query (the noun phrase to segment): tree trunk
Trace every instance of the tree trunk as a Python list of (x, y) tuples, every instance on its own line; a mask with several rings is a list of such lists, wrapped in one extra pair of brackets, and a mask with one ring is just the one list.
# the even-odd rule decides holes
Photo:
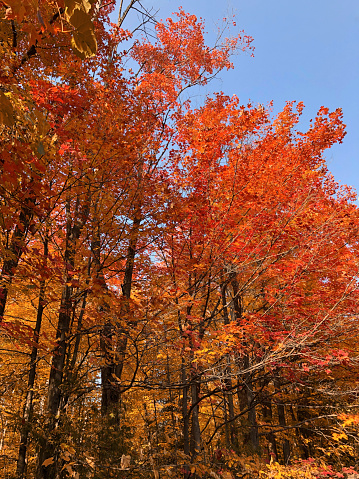
[[(277, 406), (278, 420), (281, 427), (285, 428), (287, 424), (286, 422), (285, 407), (283, 403), (278, 401)], [(289, 462), (290, 456), (290, 444), (288, 439), (284, 439), (282, 442), (283, 462), (286, 466)], [(274, 383), (275, 385), (276, 391), (279, 392), (280, 390), (280, 385), (277, 379)]]
[(246, 386), (247, 402), (249, 410), (248, 413), (248, 418), (250, 425), (250, 440), (254, 451), (259, 453), (259, 445), (258, 426), (256, 417), (255, 396), (253, 390), (252, 383), (249, 373), (246, 378)]
[[(245, 376), (244, 390), (248, 411), (248, 420), (250, 425), (249, 438), (254, 452), (259, 452), (259, 445), (258, 426), (256, 417), (255, 398), (252, 381), (250, 373), (246, 373)], [(241, 318), (243, 313), (243, 309), (237, 277), (235, 272), (230, 272), (230, 281), (233, 292), (233, 296), (232, 300), (235, 318), (237, 321)], [(248, 354), (245, 354), (243, 361), (243, 366), (244, 370), (248, 369), (250, 365), (250, 359)], [(247, 345), (244, 342), (244, 347)]]
[[(101, 331), (100, 344), (104, 363), (101, 369), (101, 414), (103, 419), (103, 423), (100, 432), (100, 449), (99, 459), (102, 465), (107, 463), (116, 467), (121, 460), (121, 456), (126, 453), (124, 443), (124, 434), (120, 424), (120, 408), (121, 396), (124, 390), (121, 385), (121, 381), (127, 349), (127, 328), (117, 325), (108, 314)], [(127, 254), (122, 291), (123, 297), (120, 312), (120, 321), (129, 321), (130, 313), (130, 301), (135, 257), (139, 231), (141, 223), (140, 211), (138, 207), (131, 230)], [(103, 311), (109, 313), (109, 309), (108, 305), (103, 305)]]
[[(233, 398), (231, 374), (230, 359), (229, 355), (227, 355), (226, 360), (227, 363), (225, 371), (225, 389), (224, 396), (225, 404), (228, 409), (228, 415), (226, 427), (227, 435), (229, 436), (229, 440), (231, 447), (233, 447), (236, 452), (238, 452), (238, 434), (237, 427), (236, 423), (234, 419), (235, 418), (234, 403)], [(225, 325), (229, 324), (229, 315), (227, 305), (226, 289), (227, 289), (225, 282), (221, 285), (222, 306), (224, 323)]]
[(19, 219), (12, 235), (10, 245), (7, 251), (7, 256), (4, 260), (0, 277), (0, 324), (3, 320), (9, 288), (11, 285), (15, 271), (25, 247), (25, 241), (33, 215), (33, 210), (35, 202), (34, 198), (31, 195), (24, 200), (24, 206), (20, 212)]
[[(107, 415), (109, 411), (116, 410), (119, 402), (121, 391), (120, 383), (123, 369), (127, 344), (127, 337), (125, 331), (120, 331), (111, 324), (110, 318), (104, 325), (101, 337), (101, 346), (103, 353), (105, 363), (101, 370), (102, 397), (101, 398), (101, 412), (103, 416)], [(128, 316), (130, 312), (129, 307), (129, 302), (131, 294), (134, 263), (141, 220), (138, 209), (134, 219), (131, 231), (127, 255), (122, 291), (124, 299), (121, 316)]]
[(299, 423), (305, 423), (297, 428), (296, 429), (298, 434), (302, 458), (307, 459), (312, 456), (311, 444), (315, 442), (311, 436), (312, 436), (305, 421), (311, 418), (309, 413), (308, 415), (308, 406), (304, 406), (299, 403), (296, 408), (297, 412), (297, 419)]
[[(188, 398), (188, 390), (186, 369), (185, 362), (184, 358), (182, 358), (181, 370), (182, 392), (182, 421), (183, 443), (183, 450), (185, 455), (188, 456), (190, 455), (190, 442), (189, 425)], [(190, 474), (190, 468), (187, 462), (184, 465), (184, 473), (183, 475), (184, 479), (188, 478)]]
[[(46, 434), (46, 437), (40, 446), (38, 457), (37, 479), (54, 479), (57, 475), (60, 462), (58, 456), (58, 445), (51, 437), (59, 421), (60, 413), (60, 406), (63, 395), (61, 388), (63, 377), (65, 360), (68, 346), (68, 336), (71, 319), (71, 314), (73, 310), (72, 297), (72, 293), (73, 289), (71, 285), (72, 277), (75, 266), (75, 259), (78, 241), (89, 214), (89, 204), (85, 202), (82, 213), (75, 211), (75, 220), (73, 226), (70, 214), (70, 201), (68, 200), (66, 205), (67, 221), (66, 242), (64, 260), (65, 258), (65, 271), (63, 288), (57, 327), (56, 338), (57, 343), (53, 351), (49, 381), (47, 403), (47, 410), (49, 415)], [(48, 458), (53, 458), (53, 464), (47, 466), (43, 466), (43, 462)]]
[[(275, 436), (272, 432), (268, 432), (266, 435), (268, 442), (268, 454), (270, 462), (277, 462), (278, 460), (277, 446), (276, 443)], [(263, 418), (266, 423), (266, 425), (271, 427), (273, 418), (272, 407), (271, 399), (267, 396), (262, 403)]]
[(192, 380), (191, 387), (192, 417), (191, 415), (191, 431), (190, 452), (193, 460), (200, 452), (201, 448), (201, 434), (199, 422), (199, 399), (200, 385), (197, 379), (193, 378)]
[(184, 450), (184, 454), (189, 455), (190, 453), (189, 430), (189, 425), (188, 402), (188, 390), (185, 365), (183, 357), (182, 359), (181, 371), (183, 388), (182, 389), (182, 418), (183, 430)]
[[(41, 280), (40, 285), (39, 298), (36, 322), (33, 334), (33, 343), (34, 343), (30, 357), (30, 367), (28, 379), (27, 392), (23, 415), (23, 423), (20, 435), (20, 442), (17, 466), (17, 472), (16, 474), (18, 479), (22, 479), (25, 477), (26, 461), (26, 456), (28, 443), (28, 439), (31, 425), (31, 420), (33, 408), (33, 396), (36, 373), (36, 366), (38, 350), (38, 344), (43, 315), (45, 304), (45, 280)], [(46, 237), (44, 244), (44, 254), (45, 262), (48, 255), (48, 240)]]

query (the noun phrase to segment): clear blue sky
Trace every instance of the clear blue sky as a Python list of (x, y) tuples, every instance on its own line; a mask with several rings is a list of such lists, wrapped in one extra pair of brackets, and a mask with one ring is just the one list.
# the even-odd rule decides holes
[[(165, 19), (181, 6), (186, 11), (203, 18), (206, 24), (207, 37), (209, 44), (213, 44), (218, 26), (224, 17), (235, 14), (238, 30), (243, 30), (254, 38), (255, 53), (253, 58), (246, 54), (240, 54), (233, 58), (235, 69), (227, 73), (223, 73), (210, 87), (215, 92), (220, 90), (229, 95), (236, 94), (244, 104), (250, 99), (254, 104), (260, 103), (265, 105), (273, 99), (275, 112), (281, 110), (287, 100), (303, 101), (306, 107), (302, 129), (306, 128), (310, 118), (314, 117), (319, 107), (323, 105), (331, 109), (342, 108), (347, 129), (347, 134), (342, 145), (336, 146), (329, 150), (326, 155), (329, 167), (337, 181), (354, 186), (359, 192), (359, 0), (208, 0), (142, 0), (142, 4), (157, 14), (158, 19)], [(129, 29), (137, 23), (133, 13), (124, 26)]]

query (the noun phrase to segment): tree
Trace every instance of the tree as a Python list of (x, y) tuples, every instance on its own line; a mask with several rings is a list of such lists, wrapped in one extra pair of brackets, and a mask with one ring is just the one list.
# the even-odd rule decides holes
[[(129, 52), (118, 52), (121, 41), (132, 36), (120, 28), (129, 8), (120, 8), (118, 25), (111, 25), (108, 16), (115, 6), (85, 2), (44, 3), (39, 12), (32, 3), (9, 2), (1, 32), (7, 61), (1, 99), (2, 182), (1, 187), (2, 316), (0, 381), (4, 422), (0, 443), (6, 476), (48, 478), (83, 477), (233, 477), (237, 475), (313, 474), (340, 474), (352, 464), (356, 449), (356, 398), (358, 213), (352, 189), (338, 186), (327, 170), (322, 152), (345, 137), (341, 111), (321, 109), (306, 133), (297, 130), (304, 105), (290, 103), (274, 118), (268, 108), (240, 104), (238, 98), (216, 93), (195, 108), (184, 94), (190, 87), (204, 85), (220, 70), (231, 67), (230, 54), (235, 48), (250, 49), (251, 38), (242, 34), (210, 49), (203, 40), (203, 23), (181, 10), (174, 18), (155, 25), (156, 41), (136, 40)], [(140, 66), (135, 74), (125, 70), (128, 56)], [(61, 21), (69, 23), (67, 31), (54, 28)], [(34, 16), (46, 26), (29, 26)], [(328, 452), (326, 464), (318, 463), (323, 451)], [(272, 462), (266, 473), (264, 463)]]

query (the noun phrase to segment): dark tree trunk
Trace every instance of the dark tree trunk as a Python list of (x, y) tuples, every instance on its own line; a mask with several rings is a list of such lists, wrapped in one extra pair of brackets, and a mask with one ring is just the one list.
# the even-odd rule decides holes
[(190, 452), (193, 460), (200, 452), (201, 448), (201, 434), (199, 422), (199, 401), (200, 383), (193, 377), (191, 387), (192, 412), (191, 421), (191, 431)]
[(190, 453), (189, 428), (188, 400), (188, 388), (187, 383), (186, 370), (184, 360), (182, 357), (181, 375), (183, 376), (181, 378), (183, 386), (182, 391), (182, 417), (183, 431), (184, 449), (184, 453), (188, 456)]
[[(268, 432), (266, 435), (268, 442), (268, 453), (270, 462), (277, 462), (278, 460), (277, 446), (276, 443), (275, 436), (272, 432)], [(268, 429), (272, 426), (273, 415), (272, 410), (272, 405), (271, 401), (269, 397), (266, 397), (262, 403), (263, 418), (267, 426), (269, 426)]]
[[(235, 416), (233, 396), (233, 392), (231, 374), (230, 359), (228, 355), (226, 359), (227, 363), (225, 374), (225, 384), (226, 390), (224, 394), (225, 403), (226, 411), (228, 408), (228, 418), (226, 418), (227, 423), (226, 426), (226, 433), (228, 437), (231, 447), (238, 453), (238, 435), (237, 426), (235, 420), (234, 421)], [(225, 325), (229, 324), (229, 314), (227, 304), (226, 290), (227, 288), (224, 282), (221, 287), (223, 317)]]
[[(33, 409), (33, 397), (36, 372), (36, 366), (38, 351), (38, 344), (43, 315), (45, 304), (45, 280), (41, 280), (40, 284), (39, 299), (37, 313), (36, 322), (33, 334), (33, 345), (30, 357), (30, 367), (28, 379), (27, 392), (23, 415), (23, 424), (20, 435), (20, 442), (17, 466), (17, 472), (16, 474), (18, 479), (24, 479), (26, 467), (26, 456)], [(48, 241), (46, 237), (44, 244), (44, 254), (45, 262), (48, 255)]]
[[(103, 326), (101, 337), (101, 346), (105, 363), (101, 370), (102, 395), (101, 400), (101, 412), (103, 416), (107, 415), (110, 411), (117, 410), (121, 392), (121, 388), (120, 384), (124, 363), (127, 345), (127, 340), (126, 331), (121, 331), (112, 324), (110, 317)], [(124, 299), (121, 315), (129, 317), (129, 302), (131, 294), (134, 265), (137, 244), (141, 220), (139, 213), (135, 216), (132, 227), (127, 254), (123, 285), (122, 286), (122, 291)]]
[(9, 288), (12, 282), (14, 274), (25, 247), (25, 241), (32, 220), (35, 201), (31, 195), (26, 199), (24, 201), (24, 205), (20, 213), (18, 222), (13, 232), (8, 250), (6, 251), (7, 255), (4, 260), (0, 277), (0, 323), (2, 322), (5, 310)]
[(250, 440), (254, 451), (259, 453), (259, 444), (258, 427), (256, 415), (255, 398), (251, 379), (249, 375), (247, 375), (246, 380), (246, 386), (247, 402), (249, 410), (248, 413), (248, 418), (250, 425)]
[(312, 435), (305, 421), (311, 418), (309, 413), (308, 415), (308, 406), (303, 406), (303, 404), (298, 404), (296, 409), (297, 411), (297, 419), (299, 423), (303, 423), (303, 425), (296, 428), (298, 433), (300, 447), (303, 459), (307, 459), (312, 456), (313, 452), (311, 446), (312, 443), (316, 443), (313, 440)]
[[(256, 416), (255, 394), (253, 388), (253, 382), (250, 373), (246, 373), (244, 377), (245, 382), (244, 385), (244, 393), (245, 393), (248, 410), (248, 420), (250, 425), (249, 438), (254, 452), (259, 452), (259, 445), (258, 426)], [(233, 292), (233, 307), (236, 320), (238, 320), (242, 317), (243, 309), (239, 286), (236, 273), (230, 273), (230, 281)], [(248, 369), (250, 365), (250, 359), (248, 354), (245, 354), (243, 361), (243, 366), (244, 370)], [(244, 342), (244, 347), (247, 345)]]
[[(182, 392), (182, 422), (183, 444), (183, 451), (186, 456), (190, 456), (190, 434), (189, 427), (190, 423), (189, 419), (190, 417), (188, 409), (188, 389), (187, 380), (186, 367), (184, 358), (182, 358), (181, 370)], [(190, 475), (190, 467), (188, 463), (184, 463), (184, 471), (183, 475), (184, 479), (188, 479)]]
[[(104, 363), (101, 369), (101, 413), (103, 422), (100, 433), (99, 459), (102, 465), (107, 464), (117, 467), (121, 460), (121, 456), (125, 453), (124, 434), (121, 428), (120, 419), (122, 412), (121, 407), (121, 399), (124, 389), (121, 384), (122, 373), (126, 356), (127, 344), (127, 328), (117, 324), (111, 317), (108, 305), (104, 304), (102, 308), (107, 317), (101, 330), (100, 344)], [(130, 325), (130, 302), (135, 256), (141, 221), (139, 207), (131, 229), (127, 253), (122, 292), (122, 303), (120, 311), (120, 320)]]
[[(59, 472), (60, 462), (58, 455), (58, 448), (59, 446), (52, 436), (56, 427), (60, 420), (60, 405), (63, 398), (63, 394), (61, 387), (63, 380), (64, 368), (66, 355), (68, 348), (68, 336), (73, 309), (72, 295), (73, 289), (71, 285), (72, 278), (75, 267), (75, 259), (78, 241), (89, 214), (89, 204), (85, 203), (83, 210), (79, 215), (76, 207), (74, 224), (72, 224), (70, 213), (70, 202), (68, 201), (66, 206), (67, 216), (67, 224), (65, 254), (65, 275), (57, 327), (56, 338), (56, 345), (53, 351), (49, 380), (47, 404), (47, 409), (49, 417), (47, 426), (46, 437), (40, 446), (38, 457), (37, 479), (54, 479)], [(47, 466), (43, 466), (43, 462), (49, 458), (53, 458), (53, 464)]]
[[(277, 405), (277, 411), (279, 424), (284, 428), (287, 426), (285, 411), (285, 406), (282, 402), (278, 402)], [(282, 442), (283, 462), (286, 466), (289, 462), (290, 456), (290, 444), (288, 439), (284, 439)], [(278, 381), (276, 379), (275, 383), (275, 387), (277, 392), (279, 393), (280, 389), (280, 385)]]

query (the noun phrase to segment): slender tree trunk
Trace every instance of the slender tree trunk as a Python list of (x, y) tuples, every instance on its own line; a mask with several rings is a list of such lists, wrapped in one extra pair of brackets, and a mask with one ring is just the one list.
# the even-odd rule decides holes
[(256, 417), (255, 396), (253, 392), (252, 382), (248, 374), (246, 381), (246, 386), (247, 402), (249, 410), (248, 413), (248, 417), (250, 425), (250, 438), (252, 446), (255, 452), (259, 452), (259, 442), (258, 429), (258, 425)]
[[(248, 410), (249, 436), (249, 440), (251, 444), (253, 451), (257, 453), (259, 452), (259, 444), (258, 425), (256, 415), (255, 399), (255, 395), (253, 390), (252, 381), (249, 373), (244, 376), (244, 380), (240, 377), (238, 378), (237, 395), (241, 410)], [(249, 364), (248, 357), (245, 357), (243, 363), (245, 369), (247, 369)]]
[[(232, 386), (232, 380), (228, 377), (225, 382), (226, 388), (225, 396), (228, 408), (229, 433), (230, 437), (230, 444), (238, 453), (238, 435), (237, 426), (234, 419), (235, 417), (234, 403), (233, 399)], [(228, 365), (228, 369), (230, 373), (230, 368)]]
[[(64, 395), (63, 393), (60, 409), (64, 409), (68, 403), (70, 397), (70, 393), (69, 388), (74, 386), (77, 377), (76, 364), (81, 341), (81, 333), (83, 318), (85, 313), (87, 300), (88, 291), (87, 288), (83, 294), (80, 311), (78, 316), (77, 325), (76, 337), (74, 346), (73, 351), (69, 351), (67, 355), (67, 363), (65, 367), (66, 371), (66, 381), (68, 385), (67, 391)], [(86, 281), (88, 287), (88, 283), (89, 285), (89, 280)]]
[[(39, 461), (37, 475), (37, 479), (55, 479), (58, 465), (57, 449), (58, 445), (53, 442), (51, 436), (59, 420), (59, 410), (62, 397), (61, 387), (63, 376), (65, 359), (67, 348), (67, 338), (70, 321), (72, 304), (71, 305), (72, 288), (66, 285), (63, 290), (56, 337), (57, 345), (53, 352), (49, 381), (47, 404), (47, 409), (49, 416), (46, 434), (46, 438), (40, 448), (38, 456)], [(47, 466), (43, 466), (44, 461), (49, 458), (53, 458), (53, 464)], [(72, 280), (69, 276), (68, 281)]]
[(230, 450), (231, 445), (230, 434), (230, 427), (228, 409), (228, 399), (226, 395), (226, 393), (224, 390), (223, 399), (223, 412), (225, 428), (225, 440), (226, 448)]
[[(57, 327), (56, 338), (56, 345), (53, 352), (49, 381), (47, 403), (47, 409), (49, 416), (47, 427), (47, 436), (40, 446), (38, 457), (37, 479), (54, 479), (57, 475), (59, 466), (58, 449), (58, 444), (50, 438), (60, 418), (60, 405), (63, 398), (63, 394), (61, 390), (63, 379), (65, 360), (68, 347), (68, 336), (72, 313), (73, 309), (72, 296), (73, 289), (71, 285), (72, 277), (75, 266), (75, 260), (78, 241), (89, 214), (89, 203), (86, 202), (80, 214), (76, 208), (74, 225), (72, 222), (70, 211), (70, 203), (69, 199), (66, 206), (67, 216), (67, 224), (65, 254), (65, 275)], [(48, 458), (53, 458), (53, 463), (47, 466), (43, 466), (43, 462)]]
[(191, 382), (191, 398), (192, 406), (191, 425), (191, 431), (190, 452), (193, 460), (200, 452), (201, 448), (201, 434), (199, 420), (199, 403), (200, 384), (197, 379), (193, 378)]
[(24, 206), (20, 212), (19, 219), (12, 235), (6, 258), (4, 260), (0, 277), (0, 324), (3, 320), (9, 288), (12, 282), (14, 274), (25, 247), (25, 242), (32, 218), (35, 201), (31, 194), (24, 202)]
[[(282, 402), (278, 402), (277, 405), (277, 411), (279, 424), (284, 428), (286, 427), (287, 423), (286, 421), (285, 408), (284, 404)], [(283, 459), (284, 464), (286, 465), (289, 463), (290, 455), (290, 444), (288, 439), (284, 439), (282, 443)], [(277, 379), (274, 383), (275, 385), (276, 391), (279, 392), (280, 390), (280, 385)]]
[[(17, 478), (22, 479), (25, 477), (26, 461), (26, 457), (33, 407), (33, 400), (34, 386), (36, 374), (36, 369), (38, 350), (38, 344), (40, 332), (45, 304), (45, 280), (41, 280), (40, 283), (39, 300), (35, 327), (33, 333), (33, 343), (34, 343), (30, 357), (30, 367), (28, 379), (27, 392), (23, 415), (23, 424), (20, 435), (20, 442), (17, 466)], [(44, 244), (44, 254), (45, 262), (48, 255), (48, 240), (46, 237)]]
[[(226, 424), (226, 432), (229, 437), (229, 441), (231, 446), (238, 452), (238, 435), (237, 426), (235, 420), (234, 421), (235, 416), (233, 396), (232, 387), (231, 370), (230, 363), (230, 358), (227, 354), (226, 360), (227, 364), (225, 371), (225, 384), (226, 390), (224, 394), (225, 403), (227, 407), (228, 411), (228, 424)], [(227, 288), (224, 282), (221, 287), (223, 317), (225, 326), (229, 324), (229, 314), (227, 304), (226, 290)]]
[[(270, 430), (266, 435), (268, 442), (268, 453), (270, 462), (277, 462), (278, 458), (276, 441), (275, 436)], [(262, 403), (263, 420), (267, 423), (267, 426), (272, 425), (273, 416), (272, 409), (272, 405), (271, 401), (269, 397), (267, 397)]]
[[(175, 419), (174, 408), (174, 399), (173, 392), (171, 388), (169, 388), (169, 400), (171, 408), (171, 412), (172, 428), (173, 431), (176, 431), (177, 420)], [(171, 385), (172, 381), (171, 377), (170, 364), (170, 358), (168, 353), (167, 352), (166, 363), (166, 371), (167, 381), (168, 385)]]
[[(311, 447), (312, 442), (315, 443), (315, 441), (309, 440), (311, 438), (311, 434), (306, 424), (304, 423), (303, 426), (299, 426), (297, 429), (299, 439), (300, 447), (302, 454), (303, 459), (307, 459), (312, 456), (312, 452)], [(297, 419), (299, 423), (304, 422), (311, 416), (308, 414), (308, 407), (303, 406), (302, 404), (298, 404), (296, 409), (297, 411)]]
[[(201, 375), (197, 364), (194, 360), (194, 354), (195, 348), (193, 338), (191, 334), (189, 338), (190, 356), (190, 368), (191, 412), (191, 429), (190, 446), (191, 460), (193, 461), (200, 452), (201, 450), (201, 433), (199, 421), (199, 413), (200, 377)], [(203, 337), (204, 330), (200, 322), (198, 340), (201, 341)], [(192, 305), (187, 308), (187, 315), (190, 317)], [(189, 282), (189, 291), (191, 291), (191, 276)], [(192, 333), (195, 334), (195, 329), (193, 329), (191, 324)]]
[(6, 421), (2, 422), (1, 436), (0, 441), (0, 453), (3, 450), (5, 441), (6, 434), (7, 430), (8, 420), (4, 420)]
[[(114, 385), (115, 380), (114, 375), (115, 362), (114, 351), (114, 327), (113, 322), (110, 317), (110, 306), (107, 300), (101, 299), (99, 310), (104, 317), (104, 324), (101, 330), (100, 345), (104, 361), (104, 364), (101, 368), (102, 394), (101, 399), (101, 415), (105, 417), (109, 410), (111, 403), (117, 404), (119, 399), (118, 392)], [(105, 297), (108, 293), (108, 289), (102, 268), (101, 257), (101, 236), (99, 223), (93, 231), (92, 250), (94, 259), (96, 274), (96, 279)], [(117, 423), (117, 417), (115, 422)]]
[[(248, 413), (248, 418), (250, 425), (250, 432), (249, 434), (252, 447), (255, 452), (259, 452), (259, 445), (258, 426), (256, 416), (255, 398), (252, 380), (250, 373), (246, 373), (245, 376), (245, 392), (247, 401)], [(242, 317), (243, 310), (238, 281), (235, 273), (234, 272), (230, 274), (230, 279), (233, 292), (233, 305), (235, 316), (237, 320)], [(250, 359), (248, 354), (246, 354), (243, 361), (243, 366), (245, 370), (249, 368), (250, 364)]]
[[(126, 331), (120, 331), (111, 324), (110, 318), (104, 325), (101, 336), (101, 346), (105, 363), (101, 370), (102, 397), (101, 398), (101, 412), (104, 417), (107, 413), (113, 409), (117, 409), (121, 392), (120, 382), (124, 365), (127, 343)], [(129, 302), (131, 294), (134, 265), (137, 244), (141, 220), (138, 209), (137, 214), (134, 219), (131, 232), (127, 254), (123, 285), (122, 286), (122, 291), (124, 299), (121, 315), (126, 317), (130, 314), (129, 306)]]
[(182, 391), (182, 417), (183, 431), (184, 449), (184, 453), (189, 456), (190, 452), (189, 429), (188, 399), (188, 390), (186, 372), (185, 363), (182, 357), (181, 374), (181, 378), (183, 386)]
[[(103, 424), (101, 428), (100, 437), (99, 459), (102, 464), (110, 464), (116, 466), (121, 460), (122, 453), (126, 453), (125, 449), (123, 431), (120, 424), (121, 398), (124, 389), (121, 385), (121, 381), (126, 355), (128, 337), (126, 328), (112, 321), (111, 317), (108, 313), (101, 332), (100, 343), (103, 359), (103, 365), (101, 369), (101, 413), (103, 420)], [(136, 210), (131, 229), (122, 288), (122, 303), (120, 313), (120, 320), (124, 322), (130, 322), (130, 301), (135, 257), (141, 221), (140, 212), (140, 206)], [(109, 305), (103, 305), (103, 311), (109, 313)]]
[[(123, 439), (120, 429), (120, 418), (119, 414), (120, 394), (118, 380), (116, 373), (116, 325), (111, 313), (111, 307), (108, 299), (109, 291), (104, 275), (101, 257), (101, 239), (100, 224), (98, 223), (93, 232), (92, 246), (96, 275), (96, 280), (101, 290), (102, 295), (98, 309), (103, 317), (103, 325), (100, 332), (100, 345), (103, 362), (101, 369), (101, 413), (102, 419), (99, 430), (99, 465), (102, 469), (105, 466), (112, 468), (121, 462), (121, 456), (123, 452)], [(101, 472), (106, 474), (105, 469)]]
[[(190, 418), (188, 410), (188, 389), (187, 380), (186, 367), (184, 358), (182, 358), (181, 370), (182, 392), (182, 421), (183, 443), (183, 450), (185, 455), (188, 456), (190, 455), (190, 436), (189, 427), (190, 423), (189, 418)], [(184, 465), (184, 473), (183, 475), (184, 479), (188, 478), (190, 474), (190, 468), (187, 462)]]

